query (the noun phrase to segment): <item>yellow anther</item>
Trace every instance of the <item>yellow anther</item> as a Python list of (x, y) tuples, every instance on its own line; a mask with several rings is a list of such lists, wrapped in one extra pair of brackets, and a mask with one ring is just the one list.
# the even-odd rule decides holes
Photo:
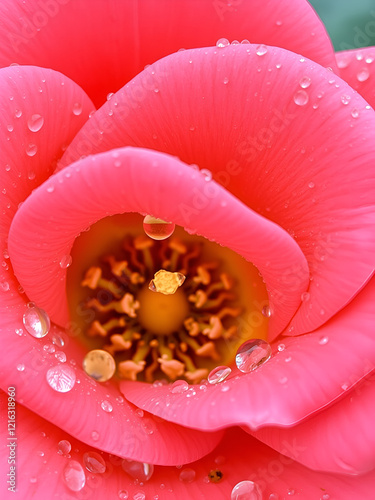
[(137, 374), (143, 371), (146, 363), (144, 360), (137, 362), (135, 362), (131, 360), (126, 360), (128, 361), (123, 361), (118, 364), (118, 369), (121, 376), (126, 379), (135, 381), (137, 378)]
[(152, 291), (159, 292), (166, 295), (174, 294), (177, 290), (183, 283), (185, 281), (185, 277), (183, 274), (176, 272), (171, 272), (163, 270), (159, 270), (154, 276), (154, 279), (150, 283), (148, 288)]
[(160, 365), (161, 370), (172, 380), (174, 380), (178, 377), (184, 375), (185, 365), (179, 361), (174, 359), (167, 359), (167, 358), (163, 356), (164, 357), (158, 358)]

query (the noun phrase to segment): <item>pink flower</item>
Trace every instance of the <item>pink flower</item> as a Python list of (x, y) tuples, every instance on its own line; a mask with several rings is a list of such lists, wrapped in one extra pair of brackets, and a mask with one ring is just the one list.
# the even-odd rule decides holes
[[(323, 26), (307, 2), (300, 0), (143, 1), (34, 0), (24, 3), (7, 0), (1, 3), (0, 63), (1, 113), (1, 290), (1, 386), (3, 439), (2, 487), (8, 496), (15, 487), (23, 499), (77, 498), (228, 499), (237, 483), (253, 489), (251, 499), (372, 499), (375, 484), (374, 373), (375, 362), (374, 317), (375, 282), (371, 278), (375, 264), (374, 147), (374, 48), (335, 55)], [(81, 232), (103, 218), (129, 212), (154, 215), (225, 246), (256, 265), (267, 287), (270, 317), (267, 321), (256, 306), (264, 297), (251, 298), (252, 307), (237, 320), (245, 335), (253, 339), (267, 325), (272, 358), (250, 374), (234, 370), (226, 382), (213, 385), (192, 384), (186, 392), (171, 391), (171, 385), (124, 381), (95, 382), (80, 368), (87, 349), (74, 338), (77, 333), (67, 306), (78, 290), (65, 292), (72, 245)], [(52, 326), (45, 340), (26, 334), (22, 319), (31, 300), (48, 313)], [(249, 263), (236, 270), (233, 259), (224, 266), (227, 274), (245, 270), (237, 288), (245, 294), (256, 293)], [(115, 226), (91, 242), (97, 256), (106, 253), (106, 242), (121, 230)], [(185, 363), (160, 356), (159, 365), (172, 377)], [(221, 329), (217, 317), (206, 325), (208, 338), (214, 343)], [(76, 248), (72, 261), (90, 261), (93, 255), (87, 243), (83, 252)], [(139, 307), (128, 295), (126, 306), (134, 311)], [(133, 372), (144, 368), (140, 360)], [(228, 44), (227, 39), (245, 42)]]

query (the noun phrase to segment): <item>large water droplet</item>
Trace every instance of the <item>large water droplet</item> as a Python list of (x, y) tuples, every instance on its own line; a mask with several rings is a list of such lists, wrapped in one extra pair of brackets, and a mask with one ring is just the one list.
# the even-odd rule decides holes
[(362, 68), (357, 74), (357, 79), (359, 82), (363, 82), (367, 80), (369, 78), (370, 74), (368, 68)]
[(49, 369), (46, 374), (46, 378), (49, 385), (54, 391), (65, 393), (70, 391), (74, 387), (76, 379), (75, 371), (71, 367), (64, 365), (58, 365)]
[(67, 440), (61, 440), (58, 444), (58, 454), (63, 455), (67, 455), (70, 453), (71, 449), (71, 445), (69, 441)]
[(218, 366), (211, 371), (208, 376), (208, 382), (211, 384), (215, 384), (219, 383), (223, 381), (230, 375), (231, 371), (232, 371), (230, 367), (226, 366)]
[(256, 369), (268, 360), (271, 356), (272, 351), (270, 345), (265, 341), (261, 339), (254, 339), (246, 342), (238, 349), (236, 356), (236, 363), (237, 367), (241, 372), (246, 373), (250, 372)]
[(303, 76), (305, 77), (302, 77), (299, 83), (301, 87), (302, 88), (304, 89), (309, 87), (311, 84), (311, 78), (307, 76)]
[(163, 240), (169, 237), (173, 234), (175, 227), (174, 223), (167, 222), (161, 219), (159, 219), (149, 215), (146, 215), (143, 221), (143, 228), (147, 236), (155, 240)]
[(307, 104), (309, 100), (309, 97), (306, 91), (304, 90), (300, 90), (295, 93), (293, 98), (295, 103), (300, 106), (303, 106)]
[(188, 390), (189, 388), (189, 384), (185, 381), (181, 380), (177, 380), (171, 385), (170, 392), (175, 394), (178, 393), (182, 393)]
[(109, 413), (113, 411), (113, 407), (111, 403), (109, 401), (105, 400), (101, 402), (101, 407), (105, 412)]
[(69, 267), (72, 263), (72, 259), (71, 255), (65, 255), (61, 258), (60, 263), (60, 267), (63, 269), (65, 269)]
[(41, 115), (37, 114), (34, 114), (29, 118), (28, 123), (28, 127), (30, 131), (34, 132), (38, 132), (42, 127), (44, 123), (44, 119)]
[(85, 484), (86, 480), (85, 474), (83, 469), (81, 465), (76, 460), (70, 460), (64, 470), (64, 479), (67, 486), (71, 491), (77, 492), (82, 490)]
[(106, 465), (105, 461), (99, 453), (91, 451), (89, 452), (84, 453), (83, 457), (83, 461), (85, 466), (87, 470), (93, 473), (104, 473), (106, 470)]
[(268, 49), (266, 45), (262, 44), (258, 46), (257, 46), (256, 50), (256, 54), (259, 56), (261, 56), (265, 55), (268, 51)]
[(100, 382), (104, 382), (110, 379), (114, 374), (116, 367), (115, 362), (113, 358), (107, 351), (96, 349), (88, 352), (83, 361), (83, 368), (87, 375), (88, 375), (95, 380)]
[(73, 113), (75, 116), (79, 116), (82, 112), (83, 109), (82, 104), (77, 102), (73, 106), (73, 110), (72, 108)]
[(154, 472), (154, 468), (153, 464), (144, 463), (126, 459), (122, 460), (122, 469), (135, 479), (143, 482), (149, 480)]
[(28, 144), (26, 147), (26, 153), (29, 157), (33, 157), (37, 153), (38, 147), (37, 149), (37, 145), (33, 144)]
[(50, 327), (50, 319), (46, 312), (42, 309), (37, 307), (34, 303), (30, 302), (27, 306), (27, 309), (23, 315), (23, 323), (26, 329), (29, 334), (36, 338), (42, 338), (48, 334)]
[(242, 481), (237, 484), (233, 489), (231, 493), (231, 500), (262, 500), (263, 498), (262, 493), (258, 485), (251, 481)]
[(192, 469), (190, 468), (186, 468), (181, 471), (179, 475), (179, 480), (182, 482), (186, 483), (190, 483), (194, 481), (196, 476), (196, 472)]
[(216, 42), (216, 46), (219, 48), (223, 48), (229, 46), (230, 44), (229, 40), (225, 38), (221, 38)]

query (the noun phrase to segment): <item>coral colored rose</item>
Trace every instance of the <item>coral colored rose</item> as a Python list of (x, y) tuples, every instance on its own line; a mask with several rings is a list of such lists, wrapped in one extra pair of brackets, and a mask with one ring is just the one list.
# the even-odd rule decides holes
[[(375, 485), (375, 392), (374, 283), (375, 249), (374, 110), (375, 48), (337, 54), (337, 60), (322, 24), (305, 0), (175, 0), (110, 1), (66, 0), (3, 0), (0, 6), (1, 200), (1, 361), (2, 497), (28, 499), (75, 498), (184, 499), (229, 499), (236, 484), (244, 480), (256, 485), (251, 499), (372, 499)], [(70, 334), (65, 265), (60, 265), (61, 258), (69, 255), (76, 236), (101, 218), (125, 212), (154, 214), (229, 248), (256, 265), (266, 284), (271, 310), (268, 337), (274, 355), (254, 372), (243, 374), (235, 369), (225, 384), (191, 387), (188, 393), (171, 393), (170, 386), (127, 381), (95, 383), (80, 368), (86, 349)], [(42, 340), (23, 332), (22, 317), (30, 300), (46, 311), (52, 321), (51, 332)], [(70, 392), (53, 391), (46, 381), (47, 371), (58, 366), (76, 379)], [(128, 471), (138, 465), (122, 459), (155, 465), (149, 480), (134, 481)], [(194, 164), (213, 173), (210, 183), (190, 165)], [(214, 45), (221, 37), (246, 43)], [(51, 345), (52, 336), (65, 338), (65, 346)]]

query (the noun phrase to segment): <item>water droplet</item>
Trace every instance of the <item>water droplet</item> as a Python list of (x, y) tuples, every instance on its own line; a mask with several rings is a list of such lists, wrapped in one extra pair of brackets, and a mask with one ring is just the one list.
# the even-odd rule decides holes
[(233, 40), (231, 43), (231, 45), (237, 45), (241, 43), (237, 40)]
[(112, 378), (114, 374), (116, 367), (115, 362), (113, 358), (107, 351), (96, 349), (88, 352), (83, 361), (83, 368), (87, 375), (88, 375), (95, 380), (101, 382), (105, 382)]
[(299, 83), (301, 87), (302, 88), (304, 89), (309, 87), (311, 84), (311, 78), (307, 76), (303, 76), (305, 77), (302, 77)]
[(266, 45), (262, 44), (260, 45), (258, 45), (256, 49), (256, 53), (258, 56), (262, 56), (266, 54), (268, 51), (268, 49)]
[(62, 337), (56, 334), (52, 338), (52, 343), (61, 348), (62, 347), (64, 347), (65, 343)]
[(189, 468), (186, 468), (181, 471), (179, 475), (179, 480), (182, 482), (187, 483), (191, 483), (195, 480), (196, 474), (196, 473), (193, 469)]
[(155, 240), (163, 240), (167, 238), (173, 234), (175, 227), (174, 223), (167, 222), (161, 219), (148, 215), (146, 215), (143, 221), (143, 228), (146, 235)]
[(108, 93), (106, 97), (106, 100), (109, 101), (112, 97), (114, 94), (115, 93)]
[(243, 39), (241, 42), (241, 44), (250, 44), (250, 41), (247, 39)]
[(368, 68), (362, 68), (357, 74), (357, 79), (359, 82), (363, 82), (367, 80), (369, 78), (370, 74)]
[(58, 365), (49, 369), (46, 374), (46, 378), (49, 385), (54, 391), (65, 393), (70, 391), (74, 387), (76, 379), (75, 371), (71, 367), (64, 365)]
[(188, 390), (189, 388), (189, 384), (185, 381), (181, 380), (177, 380), (171, 385), (170, 392), (175, 394), (182, 393)]
[(293, 496), (295, 493), (296, 492), (292, 489), (288, 489), (288, 492), (287, 492), (289, 496)]
[(307, 302), (310, 298), (310, 293), (308, 292), (303, 292), (301, 295), (301, 301), (303, 302)]
[(341, 97), (341, 101), (344, 105), (348, 105), (350, 101), (350, 96), (348, 95), (342, 95)]
[(15, 116), (16, 118), (20, 118), (22, 115), (22, 111), (20, 110), (16, 110), (15, 112)]
[(144, 492), (140, 491), (139, 491), (133, 495), (133, 500), (146, 500), (146, 496)]
[(279, 381), (281, 384), (286, 384), (288, 382), (288, 378), (285, 376), (284, 376), (280, 378)]
[(271, 309), (269, 306), (270, 305), (265, 305), (262, 309), (262, 315), (268, 318), (271, 317), (272, 314)]
[(227, 77), (226, 76), (223, 80), (223, 82), (225, 85), (229, 83), (229, 78)]
[(329, 339), (327, 336), (324, 336), (319, 339), (319, 343), (320, 345), (324, 345), (328, 343)]
[(82, 112), (83, 109), (82, 104), (77, 102), (73, 106), (73, 110), (72, 108), (73, 113), (75, 116), (79, 116)]
[(221, 392), (228, 392), (230, 390), (231, 386), (227, 384), (223, 384), (221, 387)]
[(359, 113), (358, 109), (354, 108), (351, 111), (351, 115), (353, 118), (357, 118), (359, 117)]
[(71, 255), (65, 255), (61, 258), (60, 263), (60, 267), (63, 269), (65, 269), (69, 267), (72, 263), (72, 259)]
[(307, 104), (309, 100), (309, 97), (306, 91), (304, 90), (300, 90), (295, 93), (293, 98), (296, 105), (303, 106)]
[(105, 461), (99, 453), (91, 451), (89, 452), (84, 453), (83, 458), (83, 462), (87, 470), (93, 473), (97, 474), (97, 473), (101, 474), (105, 472), (106, 470), (106, 465)]
[(55, 358), (62, 363), (65, 363), (67, 358), (66, 359), (66, 354), (62, 351), (57, 351), (55, 354)]
[(330, 499), (330, 495), (328, 494), (323, 494), (321, 498), (321, 500), (328, 500)]
[(313, 182), (309, 182), (308, 185), (309, 188), (311, 189), (315, 187), (315, 183)]
[(54, 345), (49, 343), (43, 346), (43, 350), (48, 353), (51, 354), (53, 354), (55, 351), (56, 350)]
[(15, 332), (17, 335), (22, 336), (23, 334), (23, 329), (21, 328), (19, 329), (17, 328), (16, 327)]
[(23, 315), (23, 324), (29, 334), (36, 338), (42, 338), (48, 334), (50, 327), (50, 319), (46, 312), (43, 309), (36, 307), (34, 303), (30, 302), (27, 307), (27, 309)]
[(279, 352), (281, 352), (285, 350), (285, 344), (282, 344), (282, 343), (278, 345), (278, 348), (277, 348)]
[(246, 342), (238, 349), (236, 356), (236, 363), (237, 367), (241, 372), (246, 373), (250, 372), (256, 369), (268, 360), (271, 356), (272, 351), (270, 345), (265, 341), (261, 339), (254, 339)]
[(1, 289), (4, 291), (8, 291), (10, 288), (10, 286), (8, 282), (4, 281), (5, 282), (1, 282), (0, 285)]
[(227, 366), (218, 366), (211, 371), (208, 376), (208, 382), (211, 384), (217, 384), (225, 380), (230, 374), (232, 370)]
[(18, 364), (17, 366), (17, 370), (21, 372), (24, 371), (25, 367), (25, 365), (21, 363), (22, 364)]
[(91, 437), (93, 440), (94, 441), (98, 441), (100, 436), (98, 432), (96, 431), (92, 431), (91, 433)]
[(140, 481), (148, 481), (151, 477), (154, 471), (154, 467), (153, 464), (144, 463), (126, 459), (124, 459), (121, 464), (124, 471), (134, 478)]
[(33, 157), (37, 153), (38, 147), (37, 149), (37, 145), (33, 144), (28, 144), (28, 146), (26, 148), (26, 153), (29, 157)]
[(141, 419), (144, 415), (144, 411), (143, 410), (138, 408), (135, 412)]
[(210, 170), (206, 169), (203, 169), (199, 171), (203, 176), (205, 181), (207, 181), (207, 182), (212, 180), (212, 172)]
[(48, 186), (47, 189), (46, 189), (48, 193), (50, 193), (54, 192), (54, 188), (55, 189), (53, 185), (52, 186)]
[(105, 400), (101, 402), (101, 407), (105, 412), (110, 413), (113, 411), (113, 407), (111, 403), (109, 401)]
[(67, 440), (61, 440), (58, 444), (58, 454), (63, 455), (67, 455), (70, 453), (71, 449), (71, 445), (69, 441)]
[(127, 491), (125, 490), (120, 490), (119, 489), (118, 494), (119, 499), (124, 500), (128, 500), (129, 496)]
[(29, 119), (28, 122), (28, 126), (29, 130), (33, 132), (37, 132), (42, 128), (44, 123), (44, 119), (41, 115), (37, 114), (33, 114)]
[(279, 495), (275, 493), (271, 493), (269, 497), (269, 500), (279, 500)]
[(86, 480), (85, 474), (83, 469), (81, 465), (76, 460), (70, 460), (64, 470), (64, 479), (67, 486), (71, 491), (77, 492), (82, 490), (85, 484)]
[(229, 46), (230, 44), (229, 40), (225, 38), (221, 38), (216, 42), (216, 46), (219, 48), (223, 48)]
[(374, 61), (374, 57), (370, 56), (367, 56), (365, 60), (366, 62), (366, 63), (370, 64)]
[(242, 481), (237, 484), (233, 489), (231, 493), (231, 500), (262, 500), (262, 493), (258, 485), (251, 481)]

